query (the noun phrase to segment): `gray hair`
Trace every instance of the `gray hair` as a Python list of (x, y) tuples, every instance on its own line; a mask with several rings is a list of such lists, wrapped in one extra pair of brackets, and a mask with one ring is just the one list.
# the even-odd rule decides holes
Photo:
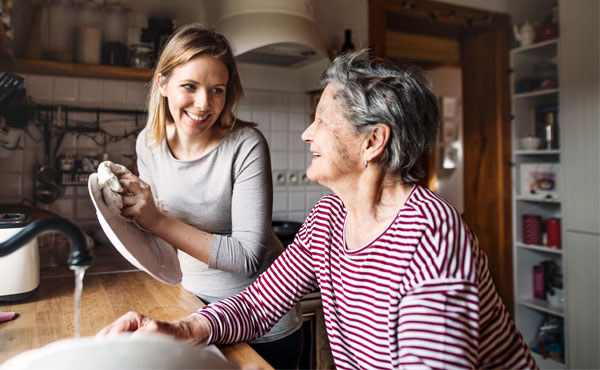
[(418, 181), (424, 174), (419, 165), (419, 160), (422, 155), (433, 148), (440, 119), (437, 99), (431, 88), (431, 84), (422, 69), (416, 65), (369, 57), (368, 48), (351, 53), (345, 53), (337, 57), (321, 78), (322, 87), (332, 83), (336, 89), (335, 97), (339, 102), (346, 115), (346, 119), (361, 133), (374, 130), (377, 123), (387, 124), (390, 128), (390, 139), (379, 162), (387, 172), (408, 184)]

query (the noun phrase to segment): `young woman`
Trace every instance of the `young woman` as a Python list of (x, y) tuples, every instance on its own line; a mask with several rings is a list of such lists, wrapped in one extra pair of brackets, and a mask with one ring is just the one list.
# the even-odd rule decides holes
[[(263, 272), (284, 249), (271, 229), (272, 191), (270, 160), (267, 144), (261, 133), (250, 124), (237, 121), (232, 112), (243, 92), (231, 48), (223, 36), (193, 23), (177, 30), (163, 49), (155, 70), (148, 99), (148, 120), (146, 128), (140, 133), (136, 144), (139, 178), (131, 174), (119, 177), (128, 180), (124, 185), (123, 208), (122, 214), (133, 219), (141, 226), (177, 248), (183, 276), (182, 285), (208, 304), (241, 292)], [(301, 316), (297, 306), (267, 333), (250, 344), (276, 368), (295, 368), (299, 357)], [(157, 199), (167, 211), (162, 214), (154, 203)]]

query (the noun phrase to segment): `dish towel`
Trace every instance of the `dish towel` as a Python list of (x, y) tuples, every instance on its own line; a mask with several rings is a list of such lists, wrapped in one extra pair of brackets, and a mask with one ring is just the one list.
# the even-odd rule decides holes
[(0, 312), (0, 322), (2, 322), (9, 321), (18, 317), (20, 315), (16, 312)]
[[(129, 221), (132, 221), (126, 218), (121, 215), (121, 210), (123, 206), (122, 194), (123, 190), (122, 184), (131, 180), (119, 180), (118, 176), (126, 174), (130, 172), (125, 166), (108, 161), (104, 161), (99, 164), (97, 172), (98, 176), (98, 183), (101, 187), (105, 203), (114, 213)], [(167, 212), (166, 202), (155, 199), (155, 203), (158, 209), (162, 212)]]

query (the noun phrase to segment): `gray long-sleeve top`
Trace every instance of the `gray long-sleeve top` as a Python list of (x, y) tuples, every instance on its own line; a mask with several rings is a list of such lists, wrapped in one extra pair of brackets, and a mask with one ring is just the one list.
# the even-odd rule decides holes
[[(214, 235), (208, 265), (179, 250), (178, 254), (183, 275), (182, 286), (210, 303), (240, 292), (253, 282), (274, 260), (282, 252), (283, 247), (271, 229), (272, 188), (269, 151), (265, 139), (256, 128), (240, 126), (234, 129), (212, 150), (195, 160), (179, 160), (174, 158), (165, 139), (153, 150), (146, 145), (146, 128), (141, 132), (136, 143), (137, 161), (140, 178), (151, 186), (153, 196), (167, 206), (169, 215), (197, 228)], [(259, 341), (279, 339), (296, 330), (302, 324), (297, 310), (293, 310), (273, 330)]]

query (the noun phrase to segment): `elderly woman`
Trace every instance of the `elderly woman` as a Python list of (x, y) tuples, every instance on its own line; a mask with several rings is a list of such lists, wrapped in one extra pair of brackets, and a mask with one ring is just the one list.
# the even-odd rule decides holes
[(421, 175), (417, 160), (433, 146), (440, 117), (435, 97), (422, 71), (414, 66), (403, 66), (382, 60), (370, 60), (365, 51), (339, 56), (322, 77), (324, 90), (316, 111), (315, 120), (303, 133), (302, 139), (309, 144), (313, 159), (307, 171), (309, 178), (333, 190), (335, 194), (324, 197), (316, 204), (291, 245), (258, 280), (240, 294), (207, 306), (185, 319), (168, 323), (155, 321), (136, 313), (129, 313), (103, 330), (101, 334), (124, 331), (161, 332), (198, 343), (228, 343), (251, 340), (262, 335), (306, 293), (320, 288), (329, 341), (337, 368), (451, 367), (456, 368), (536, 368), (535, 362), (496, 292), (483, 254), (475, 236), (463, 222), (455, 209), (436, 194), (414, 184)]

